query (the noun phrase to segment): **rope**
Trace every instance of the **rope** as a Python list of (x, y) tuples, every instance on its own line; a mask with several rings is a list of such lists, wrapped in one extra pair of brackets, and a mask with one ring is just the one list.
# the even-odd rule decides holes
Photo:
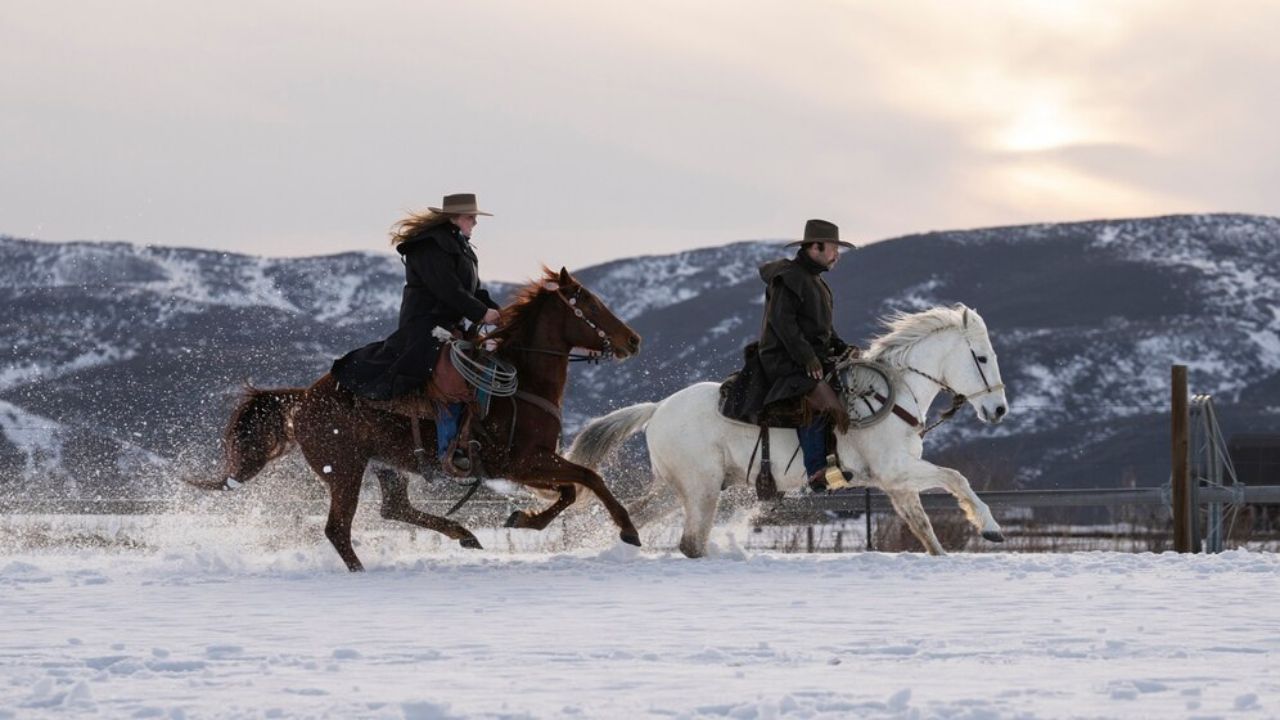
[(465, 351), (474, 347), (469, 341), (454, 340), (449, 343), (450, 359), (461, 376), (471, 385), (481, 391), (486, 392), (496, 397), (509, 397), (516, 393), (518, 386), (517, 372), (514, 366), (494, 356), (488, 357), (488, 362), (476, 360), (467, 355)]

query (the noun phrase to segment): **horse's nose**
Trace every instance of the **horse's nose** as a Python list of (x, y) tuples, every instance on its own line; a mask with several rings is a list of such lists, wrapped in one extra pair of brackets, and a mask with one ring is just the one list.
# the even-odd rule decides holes
[(628, 340), (628, 347), (632, 354), (638, 353), (641, 345), (641, 337), (636, 334), (632, 334)]
[(1003, 417), (1007, 412), (1007, 407), (1004, 405), (999, 405), (995, 410), (995, 417), (998, 419)]

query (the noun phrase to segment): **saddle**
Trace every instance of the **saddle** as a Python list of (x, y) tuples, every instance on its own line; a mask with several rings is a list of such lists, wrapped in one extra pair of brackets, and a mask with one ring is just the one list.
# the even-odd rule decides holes
[[(840, 400), (837, 388), (831, 384), (838, 381), (834, 377), (828, 382), (819, 383), (808, 395), (764, 405), (772, 384), (765, 374), (758, 357), (758, 343), (751, 343), (744, 347), (744, 360), (742, 369), (728, 376), (720, 385), (718, 411), (727, 419), (748, 424), (795, 429), (808, 425), (815, 415), (825, 415), (843, 432), (847, 427), (847, 412)], [(853, 347), (849, 353), (855, 358), (860, 351)]]
[[(720, 389), (719, 411), (726, 419), (759, 426), (759, 437), (747, 470), (748, 477), (758, 451), (760, 458), (760, 471), (754, 481), (759, 500), (773, 500), (781, 497), (772, 470), (769, 428), (797, 429), (809, 425), (815, 415), (824, 415), (831, 420), (826, 435), (828, 466), (825, 489), (838, 489), (847, 485), (839, 471), (839, 461), (835, 454), (835, 430), (842, 432), (848, 429), (849, 418), (836, 390), (827, 382), (818, 383), (809, 394), (791, 400), (762, 405), (772, 385), (764, 373), (758, 357), (758, 342), (745, 346), (743, 368), (722, 381)], [(852, 345), (849, 354), (856, 358), (861, 352)], [(795, 460), (794, 454), (787, 466)]]
[[(438, 354), (432, 374), (423, 391), (389, 400), (375, 400), (359, 397), (355, 398), (357, 405), (410, 418), (414, 452), (422, 475), (429, 479), (428, 453), (422, 438), (421, 423), (424, 419), (436, 422), (436, 404), (463, 403), (463, 408), (458, 423), (458, 432), (445, 454), (444, 471), (455, 477), (479, 476), (478, 452), (480, 444), (472, 439), (472, 422), (478, 416), (484, 415), (475, 390), (465, 379), (454, 364), (450, 347), (447, 343)], [(467, 462), (467, 467), (454, 467), (453, 458), (460, 449)], [(468, 354), (479, 361), (483, 361), (485, 352), (472, 346)], [(461, 332), (453, 331), (454, 339), (461, 339)]]
[[(435, 419), (435, 403), (464, 403), (469, 405), (477, 400), (475, 390), (466, 381), (454, 365), (447, 344), (439, 353), (431, 376), (422, 392), (412, 394), (388, 400), (376, 400), (360, 397), (355, 398), (358, 405), (381, 411), (413, 418)], [(472, 355), (478, 355), (478, 351), (472, 350)], [(459, 337), (459, 333), (454, 332), (455, 337)]]

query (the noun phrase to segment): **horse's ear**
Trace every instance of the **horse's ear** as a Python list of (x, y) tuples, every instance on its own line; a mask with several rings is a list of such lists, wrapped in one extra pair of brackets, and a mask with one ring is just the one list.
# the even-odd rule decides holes
[(559, 282), (563, 285), (568, 285), (572, 283), (572, 279), (569, 273), (563, 265), (559, 274)]

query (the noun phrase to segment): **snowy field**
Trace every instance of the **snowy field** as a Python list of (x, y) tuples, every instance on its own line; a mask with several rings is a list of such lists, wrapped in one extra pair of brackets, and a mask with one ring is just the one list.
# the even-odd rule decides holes
[(490, 550), (464, 552), (427, 534), (357, 523), (358, 550), (370, 572), (350, 576), (314, 526), (295, 533), (266, 532), (257, 525), (173, 517), (103, 539), (102, 532), (16, 534), (12, 517), (0, 539), (0, 718), (54, 717), (611, 718), (1135, 718), (1280, 716), (1280, 555), (1239, 551), (1216, 556), (1086, 553), (1051, 555), (782, 554), (745, 550), (745, 528), (717, 531), (717, 556), (700, 561), (623, 546), (537, 552), (501, 550), (508, 531), (479, 533)]

